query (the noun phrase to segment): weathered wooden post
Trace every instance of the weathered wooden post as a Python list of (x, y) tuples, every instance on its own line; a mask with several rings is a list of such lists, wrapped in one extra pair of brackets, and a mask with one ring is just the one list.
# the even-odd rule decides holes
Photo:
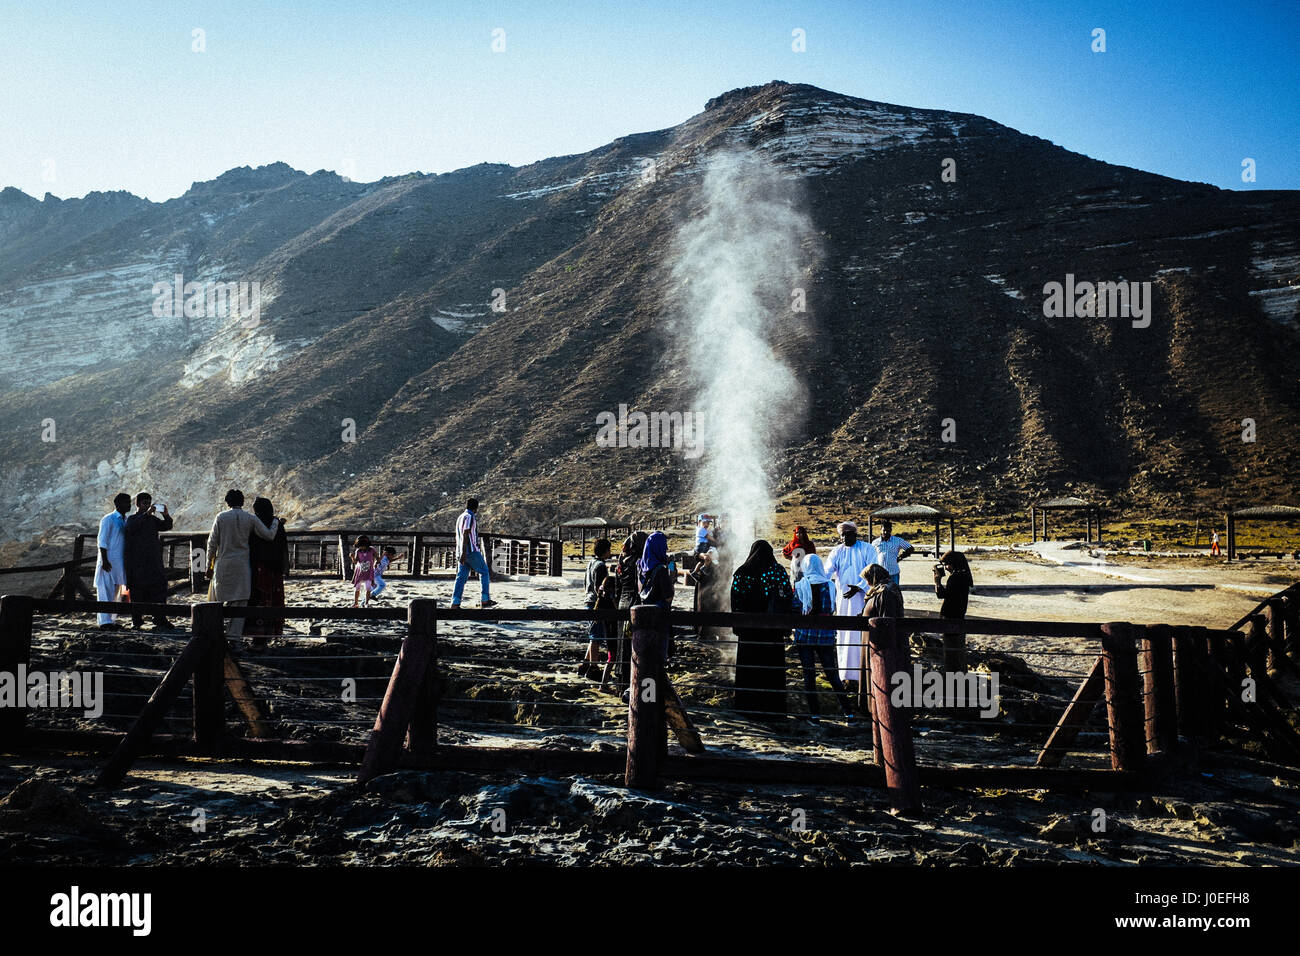
[(204, 602), (194, 606), (192, 610), (192, 632), (194, 639), (202, 638), (193, 674), (193, 737), (199, 752), (209, 755), (219, 753), (224, 742), (225, 730), (225, 661), (227, 650), (222, 603)]
[(74, 540), (74, 551), (71, 565), (68, 570), (64, 585), (64, 600), (75, 601), (77, 596), (76, 581), (81, 572), (81, 564), (84, 554), (84, 538), (79, 533)]
[[(187, 538), (187, 559), (189, 563), (188, 570), (191, 593), (206, 595), (209, 586), (206, 557), (206, 536)], [(197, 549), (200, 553), (197, 563), (195, 553)], [(198, 547), (201, 540), (203, 547)]]
[(879, 736), (878, 755), (872, 757), (878, 763), (883, 762), (892, 804), (896, 809), (909, 812), (919, 810), (921, 802), (909, 713), (907, 707), (894, 707), (891, 698), (891, 678), (896, 673), (907, 673), (908, 654), (905, 635), (900, 635), (892, 618), (871, 618), (869, 624), (869, 642), (871, 650), (870, 678), (873, 709), (873, 739)]
[(1099, 656), (1050, 734), (1036, 761), (1038, 767), (1058, 767), (1069, 748), (1089, 718), (1097, 701), (1102, 697), (1105, 684), (1103, 657)]
[(1268, 648), (1267, 621), (1263, 614), (1254, 614), (1249, 617), (1249, 630), (1246, 642), (1246, 664), (1249, 670), (1255, 673), (1265, 673), (1267, 668)]
[(214, 638), (211, 634), (195, 633), (146, 703), (140, 715), (124, 737), (96, 780), (96, 787), (110, 787), (119, 783), (129, 767), (141, 751), (162, 719), (174, 704), (180, 692), (195, 670), (198, 662), (204, 658)]
[(341, 532), (338, 536), (339, 558), (339, 566), (342, 579), (346, 581), (350, 581), (352, 576), (352, 567), (351, 558), (348, 548), (348, 540), (349, 536), (345, 533)]
[(1286, 604), (1282, 598), (1273, 598), (1268, 601), (1265, 608), (1265, 614), (1267, 638), (1267, 672), (1270, 677), (1276, 677), (1281, 673), (1285, 660), (1285, 632)]
[(430, 648), (423, 681), (419, 687), (406, 739), (407, 748), (413, 753), (430, 754), (436, 752), (438, 732), (438, 707), (441, 691), (441, 676), (438, 661), (437, 630), (437, 601), (432, 599), (416, 599), (408, 607), (408, 638), (428, 643)]
[(1225, 653), (1226, 640), (1222, 634), (1213, 634), (1208, 628), (1200, 627), (1196, 629), (1202, 638), (1205, 646), (1205, 682), (1207, 707), (1206, 720), (1209, 742), (1216, 742), (1221, 736), (1227, 725), (1227, 702), (1225, 697), (1227, 681), (1227, 669)]
[(412, 578), (418, 578), (423, 576), (422, 561), (422, 555), (423, 535), (417, 532), (413, 535), (412, 542), (408, 556), (408, 572)]
[(1285, 633), (1283, 645), (1284, 657), (1294, 665), (1300, 665), (1300, 594), (1293, 588), (1283, 596), (1284, 608)]
[(33, 598), (26, 595), (6, 595), (0, 598), (0, 672), (13, 675), (17, 696), (14, 707), (0, 707), (0, 750), (17, 745), (23, 736), (27, 711), (25, 704), (25, 684), (18, 681), (18, 670), (20, 665), (25, 669), (30, 662), (33, 615)]
[(658, 787), (658, 775), (667, 746), (667, 725), (663, 699), (663, 661), (668, 627), (665, 610), (653, 605), (637, 605), (631, 608), (631, 671), (629, 699), (625, 785), (630, 788), (649, 789)]
[[(362, 783), (396, 768), (403, 743), (418, 707), (430, 660), (434, 654), (434, 644), (430, 634), (410, 631), (411, 626), (431, 623), (434, 610), (416, 606), (432, 603), (430, 599), (414, 599), (408, 608), (408, 633), (404, 639), (367, 745), (358, 779)], [(415, 734), (421, 747), (429, 745), (427, 712), (421, 716), (425, 723)], [(432, 730), (436, 736), (436, 724)]]
[(1102, 625), (1103, 663), (1112, 770), (1140, 770), (1145, 764), (1146, 749), (1143, 717), (1142, 686), (1139, 677), (1136, 646), (1130, 625), (1121, 621)]
[(1198, 634), (1196, 628), (1184, 626), (1172, 627), (1174, 673), (1178, 718), (1178, 729), (1181, 737), (1202, 742), (1209, 736), (1206, 708), (1208, 704), (1206, 689), (1205, 673), (1207, 653), (1203, 634)]
[(1158, 624), (1142, 629), (1140, 644), (1140, 667), (1143, 679), (1144, 724), (1147, 754), (1172, 753), (1177, 747), (1178, 733), (1171, 629), (1168, 625)]

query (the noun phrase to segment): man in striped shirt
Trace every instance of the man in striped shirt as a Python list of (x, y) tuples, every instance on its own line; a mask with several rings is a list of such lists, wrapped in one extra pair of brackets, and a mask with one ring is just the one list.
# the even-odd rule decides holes
[(471, 571), (478, 573), (481, 581), (481, 596), (480, 607), (485, 608), (496, 606), (489, 596), (490, 574), (486, 561), (482, 553), (477, 529), (476, 514), (478, 506), (477, 499), (471, 498), (467, 501), (466, 510), (457, 518), (456, 531), (456, 555), (459, 568), (456, 578), (451, 606), (456, 608), (460, 606), (465, 585)]
[(892, 535), (892, 522), (885, 520), (881, 524), (881, 535), (872, 542), (880, 557), (880, 563), (890, 575), (894, 584), (899, 585), (900, 573), (899, 561), (914, 553), (914, 547), (904, 539)]

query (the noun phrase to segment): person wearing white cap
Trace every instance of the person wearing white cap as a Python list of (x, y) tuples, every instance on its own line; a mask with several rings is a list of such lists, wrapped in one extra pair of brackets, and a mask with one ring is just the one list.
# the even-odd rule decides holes
[[(859, 616), (864, 606), (865, 596), (860, 575), (868, 566), (880, 562), (880, 555), (871, 544), (858, 539), (856, 523), (844, 520), (837, 527), (842, 542), (831, 550), (825, 563), (826, 572), (836, 585), (836, 615)], [(837, 634), (837, 656), (840, 678), (847, 683), (859, 681), (865, 663), (863, 651), (865, 639), (861, 630), (839, 630)]]
[(696, 541), (695, 550), (696, 555), (702, 555), (715, 546), (716, 542), (714, 533), (712, 529), (712, 520), (709, 515), (701, 513), (697, 517)]

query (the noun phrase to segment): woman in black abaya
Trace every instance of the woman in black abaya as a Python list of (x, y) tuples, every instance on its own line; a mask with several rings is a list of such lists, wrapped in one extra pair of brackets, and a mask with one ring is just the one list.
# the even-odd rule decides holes
[[(736, 628), (735, 707), (740, 711), (761, 715), (784, 715), (787, 711), (785, 687), (786, 667), (784, 644), (789, 630)], [(788, 615), (792, 613), (793, 597), (788, 575), (776, 560), (770, 543), (761, 539), (752, 545), (748, 558), (734, 573), (731, 590), (731, 608), (732, 612)]]

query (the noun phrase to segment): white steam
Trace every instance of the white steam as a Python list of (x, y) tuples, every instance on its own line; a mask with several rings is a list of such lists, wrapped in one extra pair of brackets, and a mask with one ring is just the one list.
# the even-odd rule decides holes
[(773, 515), (774, 506), (769, 471), (785, 441), (803, 421), (806, 391), (774, 347), (784, 340), (802, 336), (809, 314), (791, 311), (795, 290), (806, 287), (805, 267), (812, 264), (814, 229), (801, 200), (800, 181), (750, 152), (726, 152), (710, 158), (690, 220), (678, 228), (672, 275), (678, 295), (678, 338), (685, 350), (683, 361), (695, 394), (694, 407), (702, 419), (705, 448), (694, 487), (700, 504), (727, 513), (734, 536), (727, 543), (744, 553), (752, 529), (762, 528)]

